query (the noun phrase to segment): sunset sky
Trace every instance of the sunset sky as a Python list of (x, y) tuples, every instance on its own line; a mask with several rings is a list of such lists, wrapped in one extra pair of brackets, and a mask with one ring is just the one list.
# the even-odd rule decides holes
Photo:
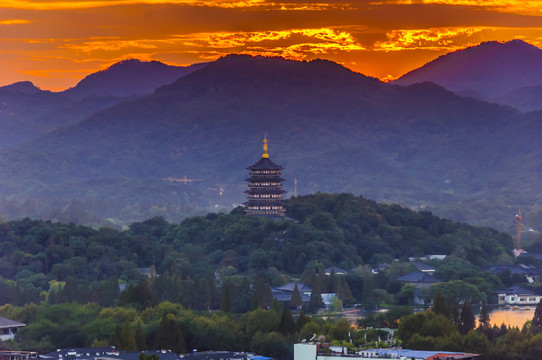
[(337, 62), (353, 70), (385, 80), (393, 79), (445, 53), (490, 40), (504, 41), (519, 38), (537, 46), (542, 47), (542, 0), (527, 1), (515, 0), (428, 0), (424, 1), (392, 0), (359, 1), (245, 0), (192, 1), (187, 0), (0, 0), (0, 86), (28, 79), (41, 88), (56, 91), (73, 86), (86, 75), (125, 59), (157, 60), (173, 65), (184, 65), (213, 60), (230, 53), (276, 55), (294, 59), (326, 58)]

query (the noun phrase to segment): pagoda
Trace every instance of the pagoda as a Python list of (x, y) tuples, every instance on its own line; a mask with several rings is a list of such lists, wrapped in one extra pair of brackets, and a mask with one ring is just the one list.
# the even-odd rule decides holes
[(244, 180), (248, 182), (248, 190), (244, 191), (248, 196), (248, 201), (245, 203), (246, 207), (245, 212), (247, 216), (285, 217), (285, 209), (283, 199), (283, 194), (287, 192), (282, 189), (282, 182), (286, 180), (281, 178), (281, 172), (284, 168), (270, 160), (267, 151), (267, 140), (265, 135), (264, 137), (263, 153), (261, 159), (253, 165), (247, 168), (250, 172), (250, 178)]

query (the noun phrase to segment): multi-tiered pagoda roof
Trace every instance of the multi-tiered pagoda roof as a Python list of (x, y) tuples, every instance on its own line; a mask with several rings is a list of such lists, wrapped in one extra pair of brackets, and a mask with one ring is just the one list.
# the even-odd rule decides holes
[(287, 192), (282, 189), (282, 182), (286, 181), (281, 176), (281, 172), (284, 168), (270, 160), (267, 151), (267, 140), (264, 136), (264, 151), (260, 160), (253, 165), (247, 168), (250, 172), (250, 177), (244, 180), (248, 182), (248, 189), (244, 192), (248, 194), (248, 201), (244, 203), (246, 207), (245, 212), (247, 216), (257, 216), (280, 217), (285, 216), (285, 210), (283, 198), (283, 194)]

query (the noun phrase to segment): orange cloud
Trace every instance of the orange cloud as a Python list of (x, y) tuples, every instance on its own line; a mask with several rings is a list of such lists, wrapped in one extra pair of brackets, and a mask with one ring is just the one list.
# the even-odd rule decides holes
[(61, 0), (42, 1), (36, 0), (4, 0), (0, 6), (4, 8), (42, 10), (86, 9), (100, 7), (126, 5), (160, 5), (164, 4), (196, 6), (201, 7), (238, 8), (255, 8), (264, 7), (275, 10), (312, 10), (343, 9), (353, 8), (348, 2), (338, 3), (333, 2), (329, 3), (324, 2), (320, 3), (307, 2), (303, 3), (293, 2), (275, 2), (263, 0), (75, 0), (71, 1)]
[(466, 28), (436, 28), (408, 30), (394, 30), (385, 35), (388, 40), (374, 43), (374, 50), (387, 52), (391, 51), (412, 50), (442, 50), (451, 51), (463, 48), (470, 45), (465, 39), (484, 30), (480, 27), (470, 27)]
[(93, 41), (86, 41), (79, 44), (74, 43), (70, 43), (62, 45), (61, 47), (85, 53), (89, 53), (95, 51), (115, 51), (123, 49), (131, 48), (150, 49), (155, 49), (159, 47), (150, 41), (142, 40), (123, 40), (115, 39), (107, 40), (103, 40)]
[[(502, 12), (514, 13), (528, 15), (538, 15), (542, 14), (542, 0), (423, 0), (422, 4), (440, 4), (460, 6), (465, 6), (485, 8), (491, 9)], [(400, 0), (394, 1), (374, 2), (374, 4), (391, 3), (404, 5), (419, 4), (420, 0)]]
[[(283, 47), (269, 46), (268, 49), (262, 51), (269, 51), (275, 54), (278, 52), (287, 56), (298, 58), (302, 53), (322, 53), (329, 49), (340, 50), (362, 50), (365, 48), (357, 43), (350, 33), (328, 28), (321, 28), (319, 29), (296, 29), (276, 31), (244, 32), (227, 32), (203, 33), (189, 34), (187, 41), (183, 44), (198, 47), (209, 47), (217, 49), (229, 49), (243, 47), (253, 48), (258, 43), (266, 42), (289, 41), (297, 43)], [(305, 41), (309, 39), (313, 41)]]
[(19, 19), (7, 19), (5, 20), (0, 20), (0, 25), (8, 25), (25, 24), (29, 24), (30, 22), (29, 20)]

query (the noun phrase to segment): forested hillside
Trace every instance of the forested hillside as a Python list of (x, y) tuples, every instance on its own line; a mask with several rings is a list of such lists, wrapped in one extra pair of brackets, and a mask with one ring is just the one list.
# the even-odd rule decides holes
[[(201, 350), (248, 350), (282, 359), (291, 359), (293, 342), (321, 333), (338, 346), (386, 346), (384, 333), (373, 330), (353, 330), (347, 320), (325, 321), (303, 315), (320, 312), (323, 306), (319, 293), (334, 293), (338, 296), (331, 305), (332, 312), (354, 304), (369, 311), (378, 306), (392, 308), (389, 312), (369, 316), (358, 322), (363, 327), (397, 327), (401, 316), (410, 314), (415, 295), (427, 302), (440, 297), (445, 304), (437, 306), (449, 319), (429, 314), (420, 320), (429, 324), (446, 322), (433, 340), (424, 331), (414, 332), (406, 328), (418, 318), (405, 317), (400, 339), (413, 348), (426, 349), (462, 350), (475, 352), (508, 351), (513, 345), (499, 345), (498, 339), (506, 339), (507, 329), (484, 327), (471, 334), (474, 324), (465, 325), (455, 315), (459, 304), (477, 304), (495, 301), (495, 290), (509, 286), (518, 279), (506, 275), (498, 276), (484, 269), (492, 264), (512, 264), (513, 239), (508, 235), (489, 228), (479, 228), (437, 217), (428, 212), (416, 212), (397, 205), (383, 205), (353, 194), (318, 194), (294, 197), (287, 201), (287, 217), (279, 220), (245, 216), (242, 207), (229, 213), (190, 217), (178, 223), (170, 223), (159, 217), (132, 224), (124, 231), (26, 219), (0, 223), (0, 315), (29, 324), (17, 334), (19, 340), (12, 343), (0, 343), (2, 347), (49, 351), (59, 347), (73, 347), (114, 345), (121, 349), (152, 349), (168, 347), (179, 353), (195, 347)], [(424, 262), (436, 268), (435, 276), (443, 281), (419, 291), (413, 286), (396, 279), (417, 269), (408, 257), (418, 257), (425, 254), (446, 254), (445, 260), (432, 260)], [(291, 281), (302, 283), (312, 288), (310, 301), (303, 304), (299, 292), (284, 304), (274, 300), (272, 289)], [(332, 265), (348, 269), (348, 275), (326, 274), (324, 269)], [(372, 270), (386, 263), (376, 275)], [(533, 336), (529, 332), (523, 335), (528, 340)]]
[[(161, 281), (179, 286), (170, 291), (158, 291), (155, 301), (164, 300), (177, 301), (182, 294), (191, 307), (200, 308), (206, 303), (218, 304), (219, 300), (203, 288), (211, 286), (222, 286), (225, 279), (231, 278), (238, 286), (246, 276), (251, 281), (259, 277), (276, 287), (309, 271), (317, 272), (324, 267), (335, 265), (346, 269), (359, 268), (360, 272), (349, 279), (353, 294), (361, 302), (363, 270), (367, 264), (373, 266), (383, 262), (428, 254), (447, 254), (450, 258), (441, 265), (451, 266), (445, 277), (461, 281), (466, 277), (479, 288), (476, 298), (487, 297), (495, 286), (501, 285), (498, 279), (489, 280), (480, 270), (492, 264), (509, 261), (513, 242), (510, 236), (488, 228), (479, 228), (442, 219), (425, 212), (415, 212), (396, 205), (385, 205), (348, 194), (332, 195), (320, 193), (315, 195), (291, 198), (288, 202), (288, 218), (280, 221), (256, 217), (245, 217), (241, 207), (230, 214), (214, 214), (188, 218), (177, 224), (158, 218), (132, 224), (126, 232), (104, 228), (95, 230), (88, 227), (26, 219), (1, 223), (0, 229), (0, 274), (0, 301), (22, 305), (29, 302), (93, 301), (109, 306), (117, 301), (115, 287), (118, 281), (136, 284), (145, 278), (137, 269), (154, 265)], [(377, 285), (394, 295), (399, 289), (393, 283), (394, 277), (410, 269), (403, 267)]]

